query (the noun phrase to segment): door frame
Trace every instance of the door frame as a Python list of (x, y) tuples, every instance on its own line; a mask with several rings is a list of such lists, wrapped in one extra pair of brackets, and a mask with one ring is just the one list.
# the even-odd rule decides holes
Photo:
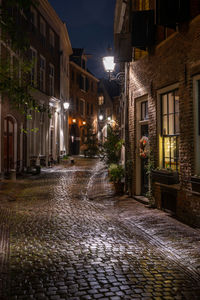
[(141, 186), (141, 159), (139, 155), (139, 142), (141, 138), (141, 126), (144, 125), (148, 125), (150, 121), (146, 120), (141, 120), (141, 103), (147, 101), (148, 101), (148, 95), (145, 95), (141, 97), (136, 99), (135, 98), (136, 104), (136, 138), (135, 143), (136, 143), (135, 147), (136, 151), (135, 150), (136, 160), (136, 174), (135, 172), (136, 180), (136, 185), (135, 194), (139, 196), (140, 196), (142, 191)]

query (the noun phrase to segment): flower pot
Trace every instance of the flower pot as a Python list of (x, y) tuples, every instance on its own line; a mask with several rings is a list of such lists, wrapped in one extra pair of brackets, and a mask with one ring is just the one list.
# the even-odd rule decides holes
[(152, 176), (152, 181), (168, 185), (177, 184), (179, 181), (179, 176), (178, 172), (170, 172), (166, 170), (152, 170), (151, 174)]
[(200, 193), (200, 177), (194, 176), (191, 177), (192, 190), (196, 192)]

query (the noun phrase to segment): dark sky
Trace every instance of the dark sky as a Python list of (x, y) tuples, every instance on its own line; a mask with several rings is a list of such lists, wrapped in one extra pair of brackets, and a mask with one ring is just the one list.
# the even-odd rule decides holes
[(114, 16), (115, 0), (49, 0), (50, 3), (54, 8), (61, 19), (66, 23), (69, 35), (71, 41), (72, 47), (77, 48), (84, 48), (86, 53), (92, 54), (93, 57), (88, 61), (88, 66), (90, 70), (95, 76), (100, 77), (106, 76), (102, 66), (102, 62), (101, 58), (106, 54), (106, 50), (109, 45), (113, 46), (113, 22)]

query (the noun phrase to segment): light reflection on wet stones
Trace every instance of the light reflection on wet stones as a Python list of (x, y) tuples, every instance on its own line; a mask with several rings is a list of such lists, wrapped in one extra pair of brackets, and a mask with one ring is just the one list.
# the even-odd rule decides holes
[(150, 244), (136, 230), (135, 234), (131, 233), (124, 227), (119, 224), (113, 206), (108, 207), (84, 200), (89, 180), (93, 174), (93, 171), (98, 172), (98, 168), (101, 169), (101, 163), (96, 164), (96, 160), (87, 160), (87, 162), (81, 161), (79, 166), (70, 167), (70, 172), (67, 168), (61, 167), (49, 172), (45, 172), (37, 179), (28, 182), (27, 187), (13, 206), (15, 213), (12, 220), (11, 234), (10, 269), (11, 278), (10, 299), (121, 299), (199, 299), (200, 293), (196, 283), (184, 274), (167, 256), (163, 257), (157, 248)]

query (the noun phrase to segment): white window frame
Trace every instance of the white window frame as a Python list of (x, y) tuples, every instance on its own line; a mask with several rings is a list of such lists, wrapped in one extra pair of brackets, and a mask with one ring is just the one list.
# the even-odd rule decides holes
[(193, 125), (194, 131), (194, 147), (195, 163), (195, 167), (194, 169), (195, 175), (200, 175), (200, 130), (199, 126), (200, 128), (199, 122), (200, 124), (200, 105), (199, 92), (198, 90), (200, 87), (198, 87), (198, 82), (200, 82), (200, 74), (193, 77), (193, 111), (194, 121)]
[[(161, 144), (162, 135), (161, 134), (161, 124), (162, 120), (161, 115), (161, 95), (167, 93), (171, 92), (169, 91), (178, 90), (179, 88), (179, 83), (174, 83), (176, 84), (173, 84), (164, 88), (158, 90), (157, 93), (157, 121), (158, 119), (157, 128), (158, 142), (157, 146), (159, 150), (159, 167), (163, 168), (163, 154), (162, 150), (160, 146)], [(180, 114), (180, 112), (178, 113)], [(179, 116), (180, 119), (180, 115)]]
[(55, 68), (51, 63), (49, 66), (50, 73), (49, 71), (49, 92), (51, 96), (54, 96), (54, 91), (55, 91), (54, 87), (55, 81)]
[[(45, 92), (46, 86), (45, 82), (46, 76), (46, 62), (45, 58), (41, 55), (40, 56), (40, 78), (39, 87), (41, 91)], [(41, 67), (41, 60), (45, 61), (44, 62), (44, 68)], [(43, 85), (41, 85), (41, 82), (43, 82)]]

